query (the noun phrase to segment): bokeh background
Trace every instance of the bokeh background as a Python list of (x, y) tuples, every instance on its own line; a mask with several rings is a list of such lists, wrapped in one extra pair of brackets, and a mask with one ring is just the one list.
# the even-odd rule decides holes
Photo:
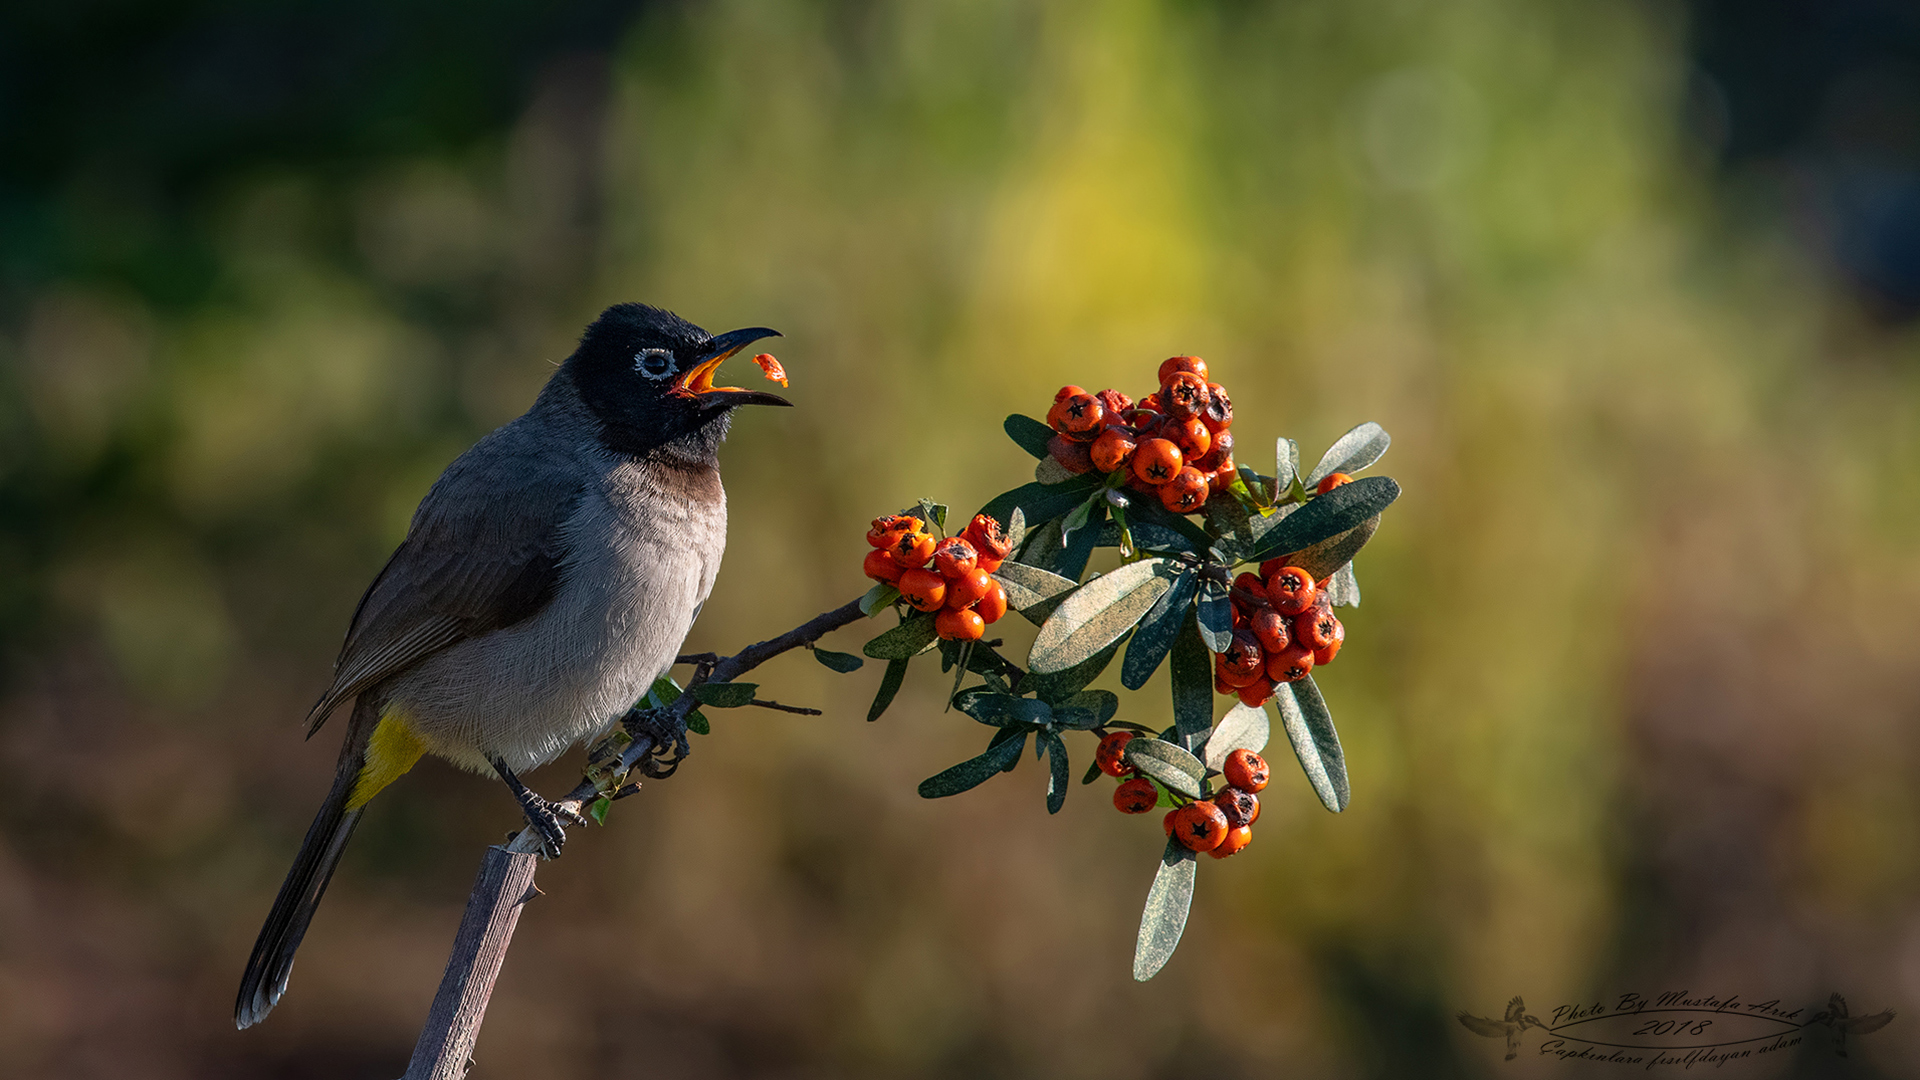
[[(713, 328), (775, 325), (798, 409), (743, 416), (723, 457), (734, 513), (728, 563), (689, 647), (731, 651), (858, 594), (865, 520), (925, 495), (973, 508), (1030, 471), (998, 424), (1068, 382), (1144, 391), (1159, 358), (1196, 351), (1235, 392), (1243, 461), (1283, 434), (1317, 452), (1356, 421), (1381, 421), (1396, 439), (1381, 466), (1407, 489), (1358, 567), (1366, 598), (1323, 685), (1342, 726), (1355, 795), (1344, 815), (1323, 812), (1283, 751), (1254, 847), (1203, 872), (1185, 944), (1158, 980), (1130, 981), (1131, 942), (1161, 835), (1085, 787), (1050, 819), (1033, 765), (956, 800), (921, 802), (914, 783), (979, 748), (982, 731), (938, 707), (945, 680), (921, 670), (882, 723), (861, 722), (879, 670), (838, 677), (799, 654), (761, 670), (769, 691), (827, 716), (723, 713), (683, 770), (575, 837), (522, 923), (479, 1047), (476, 1077), (1556, 1076), (1553, 1061), (1505, 1063), (1452, 1016), (1672, 989), (1905, 1011), (1840, 1062), (1824, 1036), (1740, 1076), (1920, 1076), (1920, 280), (1920, 14), (1900, 2), (1248, 0), (721, 0), (655, 4), (93, 0), (0, 9), (0, 1074), (21, 1077), (395, 1077), (431, 998), (481, 848), (516, 823), (506, 790), (428, 762), (374, 804), (308, 938), (288, 997), (263, 1028), (231, 1030), (231, 995), (256, 929), (331, 771), (337, 732), (299, 738), (354, 603), (437, 472), (474, 438), (519, 413), (601, 306), (644, 298)], [(1160, 682), (1125, 700), (1125, 716), (1165, 716)], [(568, 787), (577, 757), (538, 773), (536, 787)]]

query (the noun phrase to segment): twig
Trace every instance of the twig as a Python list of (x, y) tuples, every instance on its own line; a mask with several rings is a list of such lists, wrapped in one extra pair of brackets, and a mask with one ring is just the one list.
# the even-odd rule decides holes
[[(489, 848), (470, 898), (443, 979), (404, 1080), (455, 1080), (463, 1076), (522, 905), (535, 894), (533, 879), (540, 844), (534, 829), (523, 827), (506, 846)], [(695, 664), (696, 672), (689, 685), (730, 682), (777, 655), (802, 646), (865, 617), (857, 599), (774, 638), (753, 645), (728, 658), (709, 653), (677, 657), (676, 663)], [(616, 782), (655, 751), (656, 738), (640, 724), (646, 713), (636, 708), (623, 717), (621, 727), (632, 737), (614, 764), (593, 769), (597, 776), (615, 778), (614, 791), (589, 776), (553, 806), (560, 816), (576, 815), (605, 790), (608, 798), (621, 798), (637, 789), (636, 784), (619, 787)], [(685, 693), (660, 713), (681, 725), (698, 704), (692, 693)], [(754, 705), (819, 716), (820, 711), (755, 700)]]
[(824, 714), (822, 710), (813, 708), (792, 706), (765, 699), (756, 699), (747, 703), (753, 706), (802, 715), (818, 716)]

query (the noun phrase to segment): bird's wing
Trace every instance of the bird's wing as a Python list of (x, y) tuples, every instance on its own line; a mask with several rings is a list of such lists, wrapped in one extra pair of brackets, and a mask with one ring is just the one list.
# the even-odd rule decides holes
[(1885, 1027), (1894, 1017), (1893, 1010), (1886, 1010), (1879, 1013), (1848, 1019), (1842, 1022), (1848, 1032), (1856, 1034), (1870, 1033)]
[(1836, 1018), (1846, 1018), (1848, 1014), (1848, 1008), (1844, 998), (1839, 992), (1835, 992), (1830, 995), (1829, 1010)]
[(1463, 1012), (1458, 1015), (1458, 1021), (1470, 1031), (1483, 1037), (1504, 1037), (1507, 1033), (1508, 1027), (1504, 1022), (1475, 1016)]
[(1510, 1022), (1517, 1022), (1525, 1013), (1525, 1006), (1522, 996), (1516, 995), (1510, 1000), (1505, 1013), (1505, 1019)]
[(586, 487), (587, 475), (562, 451), (510, 426), (484, 439), (449, 467), (418, 508), (406, 538), (361, 599), (336, 664), (333, 682), (307, 717), (310, 735), (336, 705), (462, 640), (517, 623), (543, 609), (558, 589), (565, 550), (563, 527)]

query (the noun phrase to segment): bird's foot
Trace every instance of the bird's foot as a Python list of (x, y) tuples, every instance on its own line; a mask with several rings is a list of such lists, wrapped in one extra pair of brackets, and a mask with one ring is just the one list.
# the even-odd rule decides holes
[(529, 825), (539, 837), (543, 856), (549, 860), (559, 858), (567, 837), (561, 824), (563, 817), (569, 824), (583, 825), (587, 820), (571, 807), (544, 799), (526, 787), (503, 762), (496, 760), (493, 767), (513, 793), (523, 812)]
[(643, 774), (656, 780), (670, 777), (691, 751), (686, 720), (672, 709), (636, 709), (630, 711), (624, 722), (628, 732), (637, 738), (643, 735), (651, 737), (653, 749), (637, 763)]

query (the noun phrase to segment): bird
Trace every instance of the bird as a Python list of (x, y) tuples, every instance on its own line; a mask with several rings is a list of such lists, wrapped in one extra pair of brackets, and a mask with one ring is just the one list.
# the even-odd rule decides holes
[(1841, 1057), (1847, 1057), (1846, 1038), (1848, 1033), (1866, 1034), (1879, 1030), (1891, 1022), (1895, 1014), (1891, 1009), (1860, 1017), (1850, 1017), (1847, 1003), (1840, 993), (1831, 994), (1827, 1009), (1815, 1014), (1809, 1022), (1827, 1025), (1834, 1034), (1836, 1054)]
[(1543, 1023), (1535, 1017), (1526, 1013), (1525, 1005), (1521, 996), (1517, 995), (1510, 1000), (1503, 1021), (1474, 1016), (1464, 1012), (1458, 1014), (1459, 1021), (1473, 1033), (1486, 1037), (1506, 1037), (1506, 1060), (1513, 1060), (1517, 1055), (1522, 1033), (1529, 1027), (1546, 1027)]
[(527, 789), (517, 776), (607, 732), (670, 666), (714, 584), (726, 542), (727, 513), (717, 455), (738, 406), (792, 404), (772, 393), (713, 384), (718, 366), (752, 342), (779, 334), (761, 326), (714, 335), (668, 311), (637, 303), (610, 306), (591, 323), (526, 413), (481, 439), (449, 465), (420, 503), (400, 544), (358, 602), (328, 686), (306, 718), (309, 738), (340, 705), (352, 702), (333, 781), (265, 921), (242, 976), (233, 1019), (242, 1030), (264, 1019), (286, 990), (295, 953), (367, 802), (428, 754), (501, 781), (511, 790), (550, 859), (566, 839), (553, 805)]

